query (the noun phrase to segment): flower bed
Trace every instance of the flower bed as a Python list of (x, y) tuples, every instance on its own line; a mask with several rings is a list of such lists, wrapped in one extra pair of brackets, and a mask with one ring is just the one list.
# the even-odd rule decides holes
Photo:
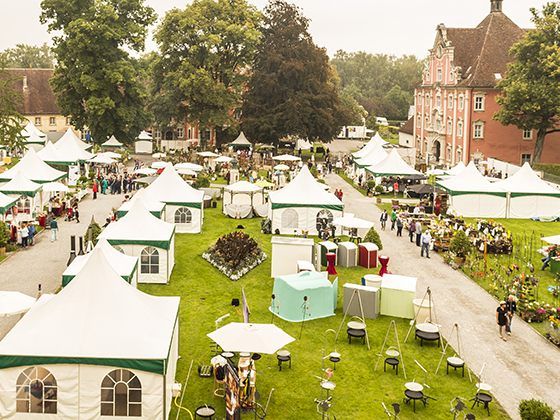
[(225, 235), (219, 238), (214, 245), (201, 255), (206, 260), (230, 279), (236, 281), (260, 264), (267, 258), (266, 254), (260, 249), (256, 241), (243, 232), (237, 231)]

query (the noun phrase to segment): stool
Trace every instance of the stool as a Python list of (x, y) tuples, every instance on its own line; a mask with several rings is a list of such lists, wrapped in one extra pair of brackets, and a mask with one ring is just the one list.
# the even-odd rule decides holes
[(415, 405), (417, 400), (419, 400), (423, 402), (424, 406), (426, 406), (426, 399), (422, 391), (417, 391), (405, 390), (404, 392), (405, 396), (404, 401), (407, 405), (412, 399), (413, 403), (413, 411), (415, 414)]
[(437, 341), (439, 346), (440, 344), (440, 336), (439, 332), (427, 332), (416, 329), (415, 338), (420, 338), (421, 342), (421, 346), (423, 346), (423, 342), (424, 340), (429, 341)]
[(195, 419), (198, 418), (212, 419), (215, 414), (215, 410), (213, 407), (206, 405), (198, 407), (195, 411)]
[(386, 357), (384, 361), (384, 372), (386, 372), (386, 365), (392, 366), (393, 370), (396, 370), (396, 374), (398, 377), (399, 364), (399, 360), (398, 358), (390, 357)]
[(487, 411), (487, 412), (489, 416), (490, 414), (489, 404), (492, 402), (493, 398), (492, 396), (486, 393), (482, 392), (478, 392), (473, 399), (474, 401), (472, 406), (471, 409), (475, 407), (476, 404), (477, 408), (479, 404), (483, 404), (483, 406)]
[(279, 370), (280, 372), (282, 368), (282, 364), (287, 361), (289, 364), (289, 368), (291, 368), (291, 353), (287, 350), (280, 350), (277, 353), (277, 357)]
[(447, 359), (447, 364), (446, 371), (447, 369), (447, 374), (449, 374), (449, 367), (452, 367), (455, 371), (459, 368), (463, 369), (462, 370), (462, 377), (464, 377), (464, 368), (465, 364), (463, 360), (457, 357), (450, 357), (448, 358)]
[(365, 343), (365, 337), (366, 331), (363, 329), (359, 329), (347, 328), (348, 341), (350, 345), (351, 343), (352, 338), (360, 338), (362, 339), (362, 343)]
[(333, 352), (329, 354), (329, 359), (333, 364), (333, 370), (336, 370), (336, 363), (340, 362), (341, 358), (339, 353)]
[(253, 353), (251, 357), (251, 358), (253, 361), (257, 361), (261, 359), (262, 358), (261, 354), (257, 353)]

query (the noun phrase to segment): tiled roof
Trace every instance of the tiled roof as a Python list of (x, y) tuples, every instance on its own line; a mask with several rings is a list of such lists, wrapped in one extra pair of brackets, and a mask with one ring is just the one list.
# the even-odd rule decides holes
[[(21, 95), (22, 101), (19, 111), (25, 115), (61, 115), (60, 110), (56, 102), (56, 98), (49, 82), (53, 74), (53, 69), (34, 69), (6, 69), (0, 72), (0, 77), (11, 77), (14, 81), (14, 89)], [(24, 80), (26, 77), (27, 87), (24, 87)]]
[(412, 117), (399, 129), (399, 133), (400, 132), (407, 134), (413, 135), (414, 125), (414, 117)]

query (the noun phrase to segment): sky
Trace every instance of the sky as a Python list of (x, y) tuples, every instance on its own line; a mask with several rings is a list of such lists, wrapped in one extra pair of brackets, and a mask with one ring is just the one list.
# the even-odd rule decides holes
[[(310, 20), (310, 31), (315, 41), (319, 46), (324, 47), (331, 56), (339, 49), (351, 52), (358, 51), (396, 55), (412, 54), (421, 58), (426, 56), (434, 40), (436, 26), (441, 22), (450, 27), (474, 27), (490, 12), (490, 0), (292, 0)], [(50, 43), (51, 38), (46, 29), (39, 21), (41, 0), (0, 0), (0, 50), (12, 47), (19, 43), (32, 44)], [(525, 28), (531, 27), (529, 8), (533, 7), (540, 9), (548, 0), (504, 0), (503, 11), (518, 25)], [(183, 8), (189, 0), (146, 0), (146, 3), (154, 8), (161, 19), (167, 10), (176, 7)], [(266, 4), (267, 0), (247, 0), (262, 10)], [(147, 49), (152, 50), (157, 49), (155, 44), (150, 38), (147, 42)]]

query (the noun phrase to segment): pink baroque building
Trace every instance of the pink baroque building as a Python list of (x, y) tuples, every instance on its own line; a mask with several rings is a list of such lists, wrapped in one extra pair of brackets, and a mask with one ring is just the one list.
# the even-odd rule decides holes
[[(434, 44), (423, 72), (422, 83), (415, 91), (414, 142), (420, 160), (431, 163), (454, 165), (461, 161), (465, 163), (493, 158), (520, 165), (526, 161), (531, 162), (536, 138), (536, 131), (519, 129), (514, 126), (505, 126), (492, 118), (499, 108), (496, 99), (500, 91), (495, 87), (505, 74), (508, 64), (513, 59), (509, 53), (511, 46), (523, 36), (526, 30), (519, 27), (502, 12), (502, 0), (490, 0), (491, 12), (476, 28), (448, 28), (443, 24), (438, 25)], [(550, 163), (560, 163), (560, 134), (547, 135), (541, 162)]]

